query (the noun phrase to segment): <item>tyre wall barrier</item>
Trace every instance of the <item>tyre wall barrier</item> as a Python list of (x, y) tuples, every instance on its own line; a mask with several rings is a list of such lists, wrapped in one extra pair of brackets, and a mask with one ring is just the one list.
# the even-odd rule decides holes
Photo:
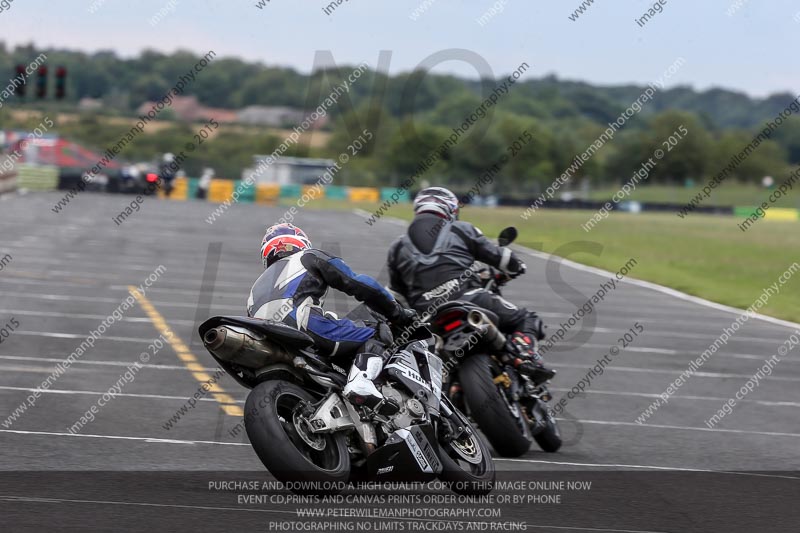
[[(321, 187), (314, 185), (243, 184), (242, 180), (213, 179), (205, 197), (205, 201), (219, 203), (230, 201), (236, 191), (239, 203), (258, 203), (274, 205), (281, 200), (293, 200), (303, 198), (313, 200), (323, 198), (356, 202), (380, 202), (395, 198), (402, 202), (410, 202), (413, 197), (411, 192), (391, 187), (378, 188), (329, 185)], [(40, 190), (67, 189), (74, 187), (81, 178), (79, 173), (59, 172), (56, 167), (19, 164), (15, 173), (0, 174), (0, 194), (20, 189)], [(174, 179), (171, 200), (198, 200), (199, 178), (182, 177)], [(743, 206), (699, 206), (692, 212), (699, 214), (730, 215), (743, 218), (751, 216), (757, 207)], [(547, 209), (600, 210), (607, 202), (579, 200), (568, 201), (552, 199), (541, 207)], [(764, 218), (771, 220), (800, 221), (800, 209), (774, 207), (767, 210)], [(643, 203), (637, 204), (642, 212), (679, 212), (686, 204), (664, 203)], [(502, 196), (497, 198), (497, 206), (527, 208), (535, 203), (537, 198), (526, 199)], [(626, 210), (624, 203), (612, 206), (612, 210)], [(117, 192), (111, 186), (107, 192)]]

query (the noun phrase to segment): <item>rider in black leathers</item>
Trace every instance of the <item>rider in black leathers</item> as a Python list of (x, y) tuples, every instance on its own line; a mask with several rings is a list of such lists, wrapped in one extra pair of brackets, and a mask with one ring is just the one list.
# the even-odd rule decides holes
[(419, 192), (414, 201), (415, 216), (406, 234), (394, 241), (389, 250), (388, 263), (391, 289), (405, 296), (412, 307), (421, 313), (429, 313), (443, 303), (453, 300), (469, 301), (496, 314), (499, 320), (498, 328), (509, 337), (511, 353), (515, 353), (514, 363), (518, 370), (540, 383), (552, 378), (555, 373), (543, 366), (541, 357), (535, 350), (531, 336), (541, 341), (544, 336), (543, 325), (536, 313), (517, 306), (498, 295), (485, 289), (470, 268), (476, 260), (496, 268), (513, 279), (526, 271), (526, 266), (510, 249), (492, 244), (474, 225), (457, 220), (459, 201), (451, 191), (438, 187), (430, 187)]

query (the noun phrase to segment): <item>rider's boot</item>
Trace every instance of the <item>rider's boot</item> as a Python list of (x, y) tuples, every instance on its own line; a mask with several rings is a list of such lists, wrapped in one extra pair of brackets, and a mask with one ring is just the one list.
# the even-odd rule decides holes
[(355, 358), (350, 370), (347, 383), (343, 391), (345, 398), (352, 404), (357, 407), (365, 406), (384, 415), (390, 415), (398, 412), (399, 408), (395, 402), (386, 399), (376, 386), (375, 381), (383, 370), (384, 360), (381, 355), (369, 353), (359, 353)]
[(539, 385), (551, 379), (555, 376), (556, 372), (544, 366), (542, 357), (536, 352), (534, 344), (529, 336), (522, 332), (517, 331), (510, 335), (508, 339), (513, 351), (517, 356), (513, 362), (514, 367), (522, 374), (527, 376), (532, 379), (535, 385)]

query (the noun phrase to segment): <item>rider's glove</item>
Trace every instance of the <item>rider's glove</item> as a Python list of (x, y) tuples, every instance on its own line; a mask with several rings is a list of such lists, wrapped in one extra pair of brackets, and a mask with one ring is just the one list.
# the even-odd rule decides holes
[(519, 261), (517, 269), (513, 272), (511, 272), (507, 275), (512, 279), (514, 279), (526, 273), (527, 269), (525, 262)]
[(494, 280), (497, 285), (502, 285), (508, 282), (508, 281), (513, 278), (508, 274), (501, 272), (497, 272), (494, 277)]
[(406, 308), (398, 305), (390, 319), (393, 324), (402, 327), (410, 326), (419, 319), (419, 315), (414, 309)]
[(534, 332), (535, 336), (539, 341), (543, 340), (546, 336), (545, 331), (546, 327), (541, 319), (537, 316), (535, 319)]

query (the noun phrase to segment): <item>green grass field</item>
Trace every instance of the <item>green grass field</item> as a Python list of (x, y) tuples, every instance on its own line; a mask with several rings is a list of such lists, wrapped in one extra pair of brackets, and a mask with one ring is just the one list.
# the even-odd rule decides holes
[[(592, 241), (602, 245), (602, 253), (598, 256), (589, 253), (569, 252), (567, 259), (616, 272), (631, 256), (639, 262), (628, 276), (657, 283), (709, 300), (745, 309), (794, 262), (800, 262), (800, 223), (761, 220), (744, 233), (736, 226), (740, 220), (733, 217), (693, 215), (682, 220), (673, 214), (639, 214), (613, 213), (587, 233), (581, 227), (593, 213), (588, 211), (539, 210), (526, 221), (519, 216), (523, 209), (513, 208), (486, 209), (468, 207), (462, 210), (462, 218), (475, 224), (492, 238), (505, 226), (516, 226), (520, 233), (517, 244), (563, 256), (564, 246), (575, 241)], [(778, 318), (800, 322), (800, 271), (760, 311)], [(372, 213), (378, 204), (355, 204), (321, 199), (309, 205), (314, 208), (329, 209), (352, 209), (358, 207)], [(409, 204), (394, 206), (387, 215), (408, 220), (413, 215)]]
[[(712, 191), (711, 197), (705, 200), (701, 205), (710, 206), (753, 206), (758, 205), (767, 200), (772, 191), (759, 186), (742, 184), (734, 182), (726, 182)], [(685, 204), (702, 190), (703, 184), (691, 188), (672, 186), (665, 186), (649, 185), (645, 187), (637, 187), (626, 200), (645, 202)], [(800, 208), (800, 191), (795, 185), (795, 190), (790, 191), (775, 203), (776, 207)], [(602, 201), (609, 200), (620, 189), (608, 188), (603, 188), (590, 191), (587, 199)], [(779, 184), (785, 178), (775, 179)]]

